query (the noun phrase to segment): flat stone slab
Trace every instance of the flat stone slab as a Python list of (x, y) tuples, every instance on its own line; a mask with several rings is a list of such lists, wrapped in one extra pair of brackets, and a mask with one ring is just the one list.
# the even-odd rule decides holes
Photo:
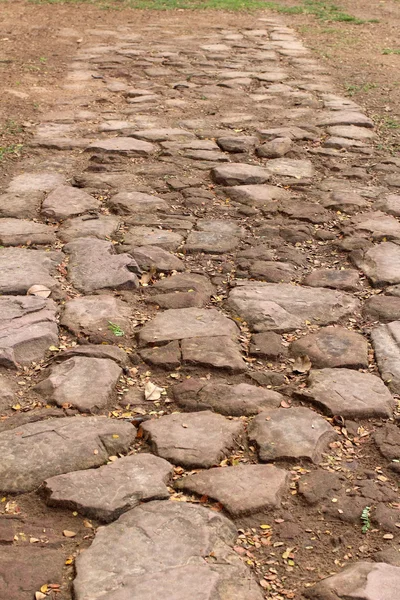
[(265, 167), (267, 171), (272, 175), (291, 177), (298, 179), (314, 177), (314, 169), (311, 160), (302, 160), (283, 158), (275, 158), (277, 159), (268, 160)]
[(313, 287), (324, 287), (348, 291), (355, 291), (359, 289), (360, 280), (359, 277), (359, 273), (354, 269), (345, 269), (341, 270), (329, 269), (317, 269), (305, 277), (304, 282), (305, 285)]
[(141, 213), (153, 213), (153, 211), (163, 210), (168, 211), (169, 207), (168, 203), (162, 199), (152, 195), (138, 192), (120, 192), (111, 198), (108, 203), (113, 210), (120, 214), (125, 215)]
[(107, 462), (109, 457), (128, 450), (136, 435), (136, 429), (129, 423), (115, 420), (105, 417), (66, 417), (30, 423), (0, 434), (0, 448), (3, 459), (0, 465), (0, 489), (6, 493), (22, 493), (34, 490), (45, 480), (56, 475), (99, 466)]
[(0, 194), (0, 217), (5, 218), (32, 219), (38, 216), (41, 202), (44, 196), (44, 192), (36, 191), (31, 192), (11, 193)]
[(206, 468), (218, 465), (231, 449), (235, 447), (237, 441), (243, 433), (243, 424), (239, 421), (229, 420), (222, 416), (208, 411), (203, 411), (192, 413), (175, 413), (142, 423), (144, 435), (150, 445), (152, 452), (173, 463), (188, 468)]
[[(162, 501), (155, 501), (142, 504), (121, 516), (116, 522), (97, 530), (95, 539), (87, 550), (79, 555), (76, 562), (77, 575), (73, 586), (76, 600), (90, 600), (107, 596), (113, 600), (129, 600), (135, 597), (145, 600), (160, 598), (167, 600), (211, 600), (216, 597), (220, 600), (262, 600), (263, 596), (247, 566), (239, 559), (232, 548), (236, 541), (237, 531), (233, 524), (224, 516), (201, 506), (186, 503)], [(208, 562), (211, 554), (214, 562)]]
[(348, 138), (363, 141), (367, 141), (376, 138), (376, 134), (368, 129), (364, 127), (359, 127), (352, 125), (347, 126), (343, 125), (344, 126), (333, 126), (328, 128), (328, 131), (331, 135), (343, 138)]
[(122, 367), (127, 367), (130, 363), (129, 355), (120, 347), (113, 345), (103, 343), (98, 345), (92, 344), (85, 344), (81, 346), (76, 345), (68, 349), (57, 355), (54, 359), (56, 362), (60, 362), (74, 356), (84, 356), (94, 358), (104, 358), (113, 360)]
[(214, 290), (208, 278), (202, 275), (187, 273), (181, 273), (160, 280), (147, 289), (150, 292), (157, 292), (145, 300), (157, 304), (162, 308), (173, 309), (192, 307), (201, 307), (208, 303)]
[(52, 289), (59, 283), (53, 276), (56, 270), (57, 265), (63, 260), (63, 253), (56, 251), (47, 252), (43, 250), (38, 250), (8, 247), (0, 250), (0, 294), (25, 294), (31, 286), (38, 284)]
[(56, 241), (56, 236), (53, 228), (47, 225), (30, 221), (25, 221), (20, 219), (8, 218), (0, 218), (0, 244), (4, 246), (16, 246), (28, 244), (38, 245), (51, 244)]
[(247, 370), (247, 364), (243, 359), (239, 345), (228, 336), (212, 336), (210, 337), (200, 337), (185, 339), (181, 340), (181, 348), (183, 361), (190, 364), (207, 366), (215, 368), (225, 369), (234, 373), (239, 373)]
[(139, 333), (139, 340), (142, 345), (154, 344), (161, 342), (191, 338), (212, 337), (217, 331), (220, 336), (235, 338), (238, 334), (238, 329), (235, 323), (216, 309), (185, 308), (183, 309), (171, 309), (159, 314), (151, 321), (145, 324)]
[(386, 296), (378, 294), (380, 295), (371, 296), (365, 303), (363, 309), (363, 314), (374, 321), (391, 322), (400, 319), (400, 297), (396, 296)]
[(44, 494), (48, 505), (71, 510), (75, 510), (88, 517), (105, 522), (110, 522), (115, 520), (122, 514), (145, 501), (168, 499), (169, 495), (167, 484), (173, 469), (172, 465), (164, 459), (145, 453), (124, 457), (97, 469), (89, 469), (56, 476), (45, 481), (44, 486)]
[(318, 126), (324, 126), (328, 127), (339, 126), (352, 126), (362, 127), (373, 128), (374, 124), (372, 120), (362, 113), (350, 111), (337, 111), (327, 112), (317, 123)]
[(63, 185), (55, 189), (47, 196), (42, 205), (41, 213), (45, 216), (55, 220), (62, 220), (85, 213), (89, 211), (95, 211), (100, 208), (101, 202), (81, 189)]
[(374, 436), (374, 441), (380, 452), (387, 459), (396, 461), (396, 467), (398, 464), (397, 462), (400, 458), (400, 428), (396, 425), (392, 423), (386, 423), (381, 427), (376, 429)]
[(270, 510), (280, 506), (283, 495), (288, 491), (289, 479), (289, 473), (282, 469), (269, 465), (240, 465), (231, 467), (219, 467), (182, 478), (175, 483), (176, 488), (190, 491), (200, 495), (205, 495), (214, 499), (221, 503), (228, 512), (234, 517)]
[(362, 373), (348, 369), (323, 369), (311, 371), (308, 382), (308, 388), (299, 392), (302, 397), (306, 398), (321, 408), (329, 415), (339, 415), (345, 418), (371, 418), (376, 417), (387, 418), (391, 417), (395, 403), (389, 391), (380, 378), (368, 373)]
[(121, 222), (119, 217), (111, 215), (90, 215), (67, 219), (60, 228), (58, 234), (60, 239), (65, 242), (68, 242), (78, 238), (89, 237), (94, 237), (100, 239), (111, 239), (117, 232)]
[(211, 177), (216, 183), (228, 186), (232, 186), (252, 184), (261, 184), (269, 180), (271, 176), (271, 172), (265, 168), (257, 165), (251, 165), (243, 163), (230, 163), (216, 167), (211, 170)]
[(368, 367), (368, 344), (366, 339), (361, 335), (341, 327), (326, 327), (313, 334), (309, 334), (297, 340), (290, 345), (290, 352), (294, 357), (305, 355), (309, 357), (312, 363), (313, 367), (319, 368), (330, 367), (346, 367), (355, 369)]
[(396, 217), (400, 217), (400, 195), (393, 194), (389, 194), (386, 198), (381, 199), (376, 203), (376, 208)]
[(184, 262), (179, 258), (173, 254), (157, 246), (146, 245), (144, 246), (139, 246), (131, 250), (131, 254), (141, 269), (147, 271), (153, 268), (158, 272), (179, 271), (184, 271)]
[(7, 189), (7, 192), (14, 193), (18, 193), (45, 192), (49, 192), (52, 190), (65, 183), (65, 177), (59, 173), (43, 172), (37, 173), (25, 173), (17, 176), (12, 179)]
[(372, 342), (378, 367), (382, 378), (387, 384), (391, 391), (395, 393), (400, 393), (400, 321), (394, 321), (384, 325), (380, 325), (372, 330), (371, 334)]
[(260, 460), (265, 462), (286, 459), (307, 459), (315, 463), (319, 462), (328, 445), (337, 436), (334, 428), (322, 417), (308, 408), (298, 407), (289, 409), (277, 409), (260, 413), (250, 423), (248, 433), (250, 441), (257, 445)]
[(154, 246), (159, 247), (167, 251), (175, 251), (182, 244), (184, 237), (178, 232), (143, 226), (131, 227), (124, 235), (122, 248), (128, 249), (131, 253), (137, 246)]
[(387, 241), (394, 240), (398, 241), (400, 238), (400, 224), (395, 217), (385, 214), (379, 211), (369, 213), (356, 216), (358, 217), (353, 217), (349, 228), (360, 232), (364, 232), (374, 240), (383, 240)]
[(138, 280), (134, 272), (138, 272), (138, 266), (130, 254), (115, 254), (115, 249), (112, 243), (107, 241), (93, 238), (79, 238), (64, 245), (64, 251), (71, 256), (68, 266), (68, 277), (72, 284), (81, 292), (88, 293), (103, 289), (134, 289), (138, 287)]
[[(129, 319), (131, 312), (127, 304), (114, 296), (110, 295), (96, 295), (73, 298), (65, 303), (63, 312), (60, 321), (62, 325), (71, 331), (78, 337), (87, 336), (92, 343), (102, 343), (107, 342), (114, 343), (125, 340), (132, 332), (131, 322)], [(115, 335), (114, 326), (119, 327), (118, 336)]]
[(100, 152), (118, 154), (130, 156), (139, 156), (146, 157), (155, 153), (157, 149), (155, 145), (151, 143), (129, 137), (118, 137), (105, 140), (101, 140), (93, 142), (86, 148), (86, 152)]
[(56, 317), (57, 311), (56, 305), (52, 301), (33, 296), (0, 296), (0, 366), (13, 367), (20, 365), (28, 365), (33, 362), (38, 362), (44, 358), (48, 348), (52, 345), (58, 345), (58, 330)]
[(177, 141), (184, 140), (196, 139), (195, 133), (178, 128), (160, 128), (158, 129), (149, 129), (137, 131), (133, 131), (131, 134), (131, 137), (152, 142), (159, 142), (173, 140)]
[(234, 312), (245, 319), (253, 331), (268, 331), (285, 332), (304, 327), (306, 321), (320, 325), (327, 325), (333, 323), (346, 316), (358, 312), (360, 305), (358, 300), (347, 293), (323, 288), (308, 288), (286, 284), (242, 282), (238, 284), (230, 293), (228, 304)]
[(190, 378), (174, 386), (173, 391), (174, 398), (178, 405), (188, 411), (212, 410), (223, 415), (240, 416), (251, 416), (268, 409), (277, 408), (284, 398), (281, 394), (272, 390), (244, 383), (230, 384), (224, 379), (215, 379), (210, 381), (194, 378)]
[(312, 588), (308, 588), (305, 592), (305, 597), (317, 600), (346, 600), (349, 598), (358, 598), (361, 600), (394, 600), (398, 592), (400, 581), (400, 567), (393, 566), (386, 563), (366, 562), (359, 561), (353, 564), (337, 574), (329, 577), (319, 582)]
[(123, 370), (112, 360), (101, 358), (93, 358), (81, 356), (76, 356), (52, 366), (49, 377), (37, 384), (34, 389), (50, 402), (62, 407), (69, 406), (76, 408), (81, 412), (89, 412), (94, 413), (106, 407), (112, 400), (116, 385)]
[(281, 188), (266, 184), (262, 185), (235, 185), (225, 188), (224, 191), (232, 200), (246, 205), (260, 208), (267, 205), (269, 206), (271, 202), (276, 202), (290, 199), (290, 194), (285, 190)]
[(374, 285), (379, 286), (390, 284), (395, 284), (400, 283), (400, 246), (392, 242), (383, 242), (374, 246), (365, 252), (355, 250), (352, 254), (352, 259), (356, 266), (361, 269)]
[(240, 244), (240, 239), (231, 235), (225, 233), (221, 233), (217, 231), (191, 231), (188, 236), (183, 250), (187, 253), (192, 253), (201, 252), (215, 254), (222, 254), (231, 252)]

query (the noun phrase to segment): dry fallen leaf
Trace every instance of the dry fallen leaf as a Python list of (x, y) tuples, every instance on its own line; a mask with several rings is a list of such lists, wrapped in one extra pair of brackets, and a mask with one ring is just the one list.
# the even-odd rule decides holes
[(144, 388), (145, 395), (145, 399), (149, 401), (155, 401), (160, 399), (161, 395), (161, 394), (164, 390), (164, 388), (159, 387), (150, 381), (145, 384), (145, 390)]
[(35, 592), (35, 600), (44, 600), (46, 597), (47, 596), (43, 593), (39, 591)]
[(63, 533), (64, 536), (68, 538), (72, 538), (76, 536), (76, 533), (72, 531), (66, 530), (64, 530)]
[(27, 291), (27, 295), (32, 295), (44, 298), (48, 298), (51, 294), (51, 290), (47, 287), (46, 286), (37, 284), (38, 285), (32, 285)]
[(307, 355), (303, 355), (296, 358), (292, 368), (293, 372), (301, 373), (305, 373), (309, 372), (312, 366), (312, 364), (310, 359)]

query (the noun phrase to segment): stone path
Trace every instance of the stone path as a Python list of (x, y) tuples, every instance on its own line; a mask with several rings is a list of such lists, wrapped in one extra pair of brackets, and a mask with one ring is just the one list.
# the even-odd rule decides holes
[[(53, 112), (41, 118), (28, 155), (0, 194), (0, 452), (0, 596), (17, 600), (153, 600), (345, 599), (396, 600), (400, 583), (399, 423), (400, 359), (400, 162), (375, 149), (373, 122), (355, 103), (338, 94), (323, 67), (280, 20), (264, 15), (247, 27), (213, 25), (188, 32), (176, 17), (139, 27), (133, 24), (111, 31), (101, 27), (84, 32)], [(68, 28), (62, 35), (82, 36)]]

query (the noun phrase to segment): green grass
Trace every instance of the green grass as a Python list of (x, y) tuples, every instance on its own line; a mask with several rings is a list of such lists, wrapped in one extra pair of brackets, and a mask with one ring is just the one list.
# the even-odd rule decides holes
[(399, 54), (400, 56), (400, 49), (385, 48), (384, 50), (383, 48), (382, 54), (385, 55)]
[(361, 85), (351, 84), (345, 84), (345, 88), (347, 93), (347, 96), (351, 97), (360, 92), (362, 92), (366, 93), (373, 89), (377, 89), (378, 85), (374, 83), (366, 83)]
[(19, 157), (21, 153), (22, 152), (20, 152), (23, 146), (22, 144), (12, 144), (8, 146), (0, 146), (0, 163), (8, 157)]

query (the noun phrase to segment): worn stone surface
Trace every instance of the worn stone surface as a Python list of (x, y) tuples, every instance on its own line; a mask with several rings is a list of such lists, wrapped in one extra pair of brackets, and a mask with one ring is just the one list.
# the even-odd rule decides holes
[(341, 327), (328, 327), (320, 329), (316, 334), (309, 334), (297, 340), (290, 345), (290, 352), (292, 356), (298, 356), (307, 355), (311, 360), (313, 367), (319, 368), (328, 367), (333, 367), (364, 368), (368, 367), (368, 344), (366, 339), (361, 335)]
[[(74, 590), (77, 600), (91, 600), (106, 594), (115, 600), (124, 600), (135, 595), (143, 600), (161, 596), (173, 600), (182, 600), (189, 595), (194, 600), (210, 600), (214, 596), (222, 600), (232, 600), (235, 596), (241, 600), (261, 600), (263, 596), (248, 569), (232, 549), (236, 539), (236, 529), (226, 517), (203, 507), (186, 503), (153, 501), (139, 506), (121, 516), (117, 522), (98, 530), (94, 541), (89, 549), (80, 555), (77, 561), (77, 576), (74, 582)], [(207, 561), (210, 554), (215, 558), (215, 565)], [(111, 547), (115, 549), (111, 556), (107, 550)]]
[(118, 154), (136, 157), (137, 156), (146, 157), (155, 153), (157, 148), (152, 143), (128, 137), (119, 137), (92, 142), (85, 150), (89, 152), (101, 152), (113, 154)]
[(335, 575), (329, 577), (318, 583), (312, 588), (306, 590), (306, 597), (317, 600), (345, 600), (351, 597), (357, 597), (361, 600), (392, 600), (397, 594), (400, 581), (400, 568), (384, 563), (365, 562), (357, 562)]
[(50, 300), (32, 296), (17, 296), (12, 297), (2, 296), (0, 300), (0, 365), (7, 367), (22, 365), (28, 365), (33, 361), (37, 362), (43, 359), (50, 346), (58, 344), (58, 330), (56, 317), (57, 311), (55, 304)]
[[(105, 341), (112, 343), (117, 342), (119, 337), (121, 341), (131, 334), (132, 327), (129, 319), (130, 313), (129, 307), (121, 300), (111, 295), (97, 295), (73, 298), (65, 303), (60, 323), (72, 332), (78, 337), (87, 336), (91, 342), (97, 343), (101, 343)], [(118, 337), (113, 330), (113, 325), (119, 326)]]
[(150, 296), (147, 301), (158, 304), (160, 307), (174, 309), (193, 307), (201, 307), (208, 303), (212, 294), (214, 289), (207, 277), (201, 275), (188, 273), (181, 273), (173, 276), (162, 279), (155, 283), (148, 291), (157, 292)]
[(56, 271), (57, 265), (63, 260), (63, 256), (61, 252), (55, 251), (47, 252), (43, 250), (33, 250), (22, 248), (0, 248), (0, 294), (25, 294), (31, 286), (38, 284), (52, 289), (56, 287), (57, 281), (53, 276)]
[(170, 498), (166, 484), (171, 474), (172, 465), (163, 459), (145, 453), (124, 457), (97, 469), (89, 469), (56, 476), (45, 481), (44, 486), (44, 492), (47, 504), (54, 506), (71, 510), (75, 510), (84, 515), (105, 522), (116, 520), (120, 515), (145, 501)]
[(69, 186), (60, 186), (55, 189), (47, 196), (42, 205), (41, 213), (45, 216), (55, 220), (62, 220), (91, 211), (97, 211), (101, 205), (99, 201), (87, 193), (83, 190)]
[(240, 185), (235, 183), (228, 187), (224, 190), (231, 199), (242, 204), (257, 207), (262, 207), (268, 205), (272, 202), (276, 202), (281, 200), (285, 200), (289, 198), (289, 193), (284, 189), (270, 185)]
[(400, 393), (400, 321), (394, 321), (385, 325), (380, 325), (372, 330), (371, 334), (372, 342), (378, 367), (382, 378), (387, 384), (390, 389), (395, 393)]
[(154, 246), (159, 247), (167, 251), (175, 251), (182, 243), (184, 238), (181, 234), (173, 231), (165, 230), (143, 226), (131, 227), (125, 234), (124, 236), (122, 248), (129, 251), (130, 253), (134, 252), (135, 248), (142, 246)]
[(69, 405), (77, 409), (81, 412), (90, 412), (95, 413), (104, 408), (110, 403), (117, 383), (122, 372), (121, 368), (111, 359), (77, 356), (66, 360), (52, 367), (48, 377), (35, 386), (35, 390), (50, 402), (53, 402), (59, 406)]
[(13, 178), (6, 191), (10, 193), (21, 194), (35, 192), (49, 192), (65, 183), (65, 177), (59, 173), (43, 172), (24, 173)]
[(375, 430), (374, 439), (375, 443), (383, 456), (390, 460), (400, 460), (400, 429), (397, 424), (387, 423)]
[(271, 172), (265, 168), (257, 165), (249, 165), (242, 163), (233, 163), (216, 167), (211, 171), (211, 177), (216, 183), (228, 186), (232, 186), (254, 184), (261, 184), (269, 180), (271, 176)]
[(314, 177), (314, 169), (310, 160), (302, 160), (283, 158), (277, 158), (268, 161), (266, 165), (266, 170), (272, 175), (292, 177), (297, 179)]
[(120, 192), (112, 197), (109, 201), (109, 204), (112, 209), (119, 214), (124, 215), (136, 214), (141, 212), (148, 213), (153, 213), (153, 211), (164, 210), (168, 210), (168, 205), (166, 201), (153, 195), (137, 192)]
[(209, 337), (196, 337), (182, 340), (181, 345), (183, 361), (190, 364), (208, 366), (216, 368), (225, 369), (232, 372), (242, 372), (246, 370), (247, 366), (242, 357), (239, 345), (228, 336), (213, 336)]
[(148, 441), (153, 452), (175, 464), (190, 468), (200, 467), (205, 468), (217, 465), (236, 444), (243, 432), (243, 424), (238, 421), (231, 421), (220, 415), (207, 411), (184, 414), (177, 413), (146, 421), (142, 425), (145, 437)]
[(211, 410), (225, 415), (240, 416), (250, 416), (271, 408), (277, 408), (284, 398), (281, 394), (272, 390), (244, 383), (230, 384), (224, 379), (215, 379), (210, 381), (194, 378), (190, 378), (174, 386), (173, 391), (174, 398), (179, 406), (188, 411)]
[(134, 248), (131, 252), (131, 254), (141, 269), (146, 271), (154, 268), (157, 272), (180, 271), (184, 270), (184, 264), (182, 260), (173, 254), (159, 247), (149, 245), (147, 246), (141, 246)]
[(379, 286), (383, 285), (400, 283), (400, 246), (392, 242), (382, 242), (365, 251), (353, 251), (352, 258), (357, 267), (361, 269), (374, 285)]
[(273, 332), (266, 332), (264, 333), (253, 334), (251, 338), (250, 350), (250, 354), (257, 356), (261, 356), (274, 359), (287, 354), (287, 347), (282, 344), (281, 336)]
[(310, 321), (320, 325), (334, 323), (344, 316), (358, 312), (359, 308), (358, 300), (346, 293), (322, 288), (304, 288), (287, 284), (259, 283), (250, 282), (238, 284), (230, 293), (228, 304), (234, 312), (246, 320), (254, 331), (269, 331), (284, 332), (303, 327), (306, 321)]
[(74, 356), (84, 356), (94, 358), (104, 358), (113, 360), (122, 367), (125, 367), (129, 365), (129, 356), (121, 347), (103, 343), (98, 345), (90, 344), (85, 344), (81, 346), (76, 345), (64, 351), (56, 356), (55, 359), (58, 362), (68, 359)]
[(400, 319), (400, 297), (393, 296), (375, 295), (377, 296), (372, 296), (364, 303), (363, 313), (370, 319), (383, 322), (391, 322)]
[(176, 488), (190, 491), (213, 498), (222, 504), (227, 511), (233, 516), (247, 515), (279, 507), (283, 495), (287, 492), (289, 480), (289, 472), (270, 465), (239, 465), (225, 468), (216, 468), (185, 477), (177, 481), (175, 485)]
[(4, 492), (14, 493), (31, 491), (38, 487), (45, 479), (61, 474), (102, 465), (107, 461), (109, 456), (128, 450), (136, 435), (136, 430), (131, 424), (102, 417), (67, 417), (30, 423), (0, 434), (0, 446), (3, 460), (0, 466), (0, 489)]
[(20, 219), (8, 218), (0, 218), (0, 244), (4, 246), (16, 246), (28, 244), (39, 245), (55, 243), (56, 237), (53, 228), (47, 225), (29, 221), (24, 221)]
[(139, 286), (135, 273), (138, 269), (136, 262), (129, 254), (114, 254), (114, 247), (110, 242), (93, 238), (78, 238), (64, 246), (64, 250), (70, 257), (68, 268), (68, 276), (72, 284), (80, 291), (88, 293), (103, 289), (133, 289)]
[(339, 415), (345, 418), (365, 418), (378, 417), (389, 418), (392, 414), (393, 408), (395, 403), (389, 391), (380, 378), (372, 374), (355, 371), (348, 369), (327, 369), (311, 371), (308, 382), (309, 387), (298, 393), (325, 410), (328, 415)]
[(120, 220), (118, 217), (110, 215), (88, 215), (65, 220), (58, 233), (59, 236), (62, 241), (67, 242), (74, 240), (72, 239), (87, 237), (93, 237), (101, 239), (108, 239), (113, 237), (118, 231), (120, 224)]
[(317, 269), (305, 277), (304, 282), (305, 285), (313, 287), (324, 287), (348, 291), (356, 291), (359, 287), (360, 283), (358, 271), (351, 269), (336, 270), (330, 269)]
[(334, 439), (336, 434), (334, 429), (328, 422), (315, 412), (307, 408), (298, 407), (289, 409), (277, 409), (263, 412), (256, 416), (249, 426), (248, 434), (250, 441), (256, 444), (260, 460), (265, 462), (286, 459), (307, 459), (315, 463), (319, 462), (329, 443)]
[(275, 139), (270, 141), (263, 144), (257, 148), (257, 155), (261, 157), (270, 158), (276, 158), (281, 157), (288, 153), (292, 146), (292, 139), (284, 137), (280, 138), (279, 137)]
[(0, 194), (0, 218), (7, 218), (32, 219), (38, 216), (41, 202), (44, 196), (44, 192), (36, 191), (31, 192), (11, 193)]
[(192, 338), (211, 337), (216, 331), (221, 336), (231, 337), (238, 335), (238, 329), (235, 323), (215, 309), (188, 308), (184, 309), (176, 309), (169, 310), (157, 315), (153, 320), (145, 324), (139, 333), (139, 340), (142, 345), (153, 344), (159, 342)]

